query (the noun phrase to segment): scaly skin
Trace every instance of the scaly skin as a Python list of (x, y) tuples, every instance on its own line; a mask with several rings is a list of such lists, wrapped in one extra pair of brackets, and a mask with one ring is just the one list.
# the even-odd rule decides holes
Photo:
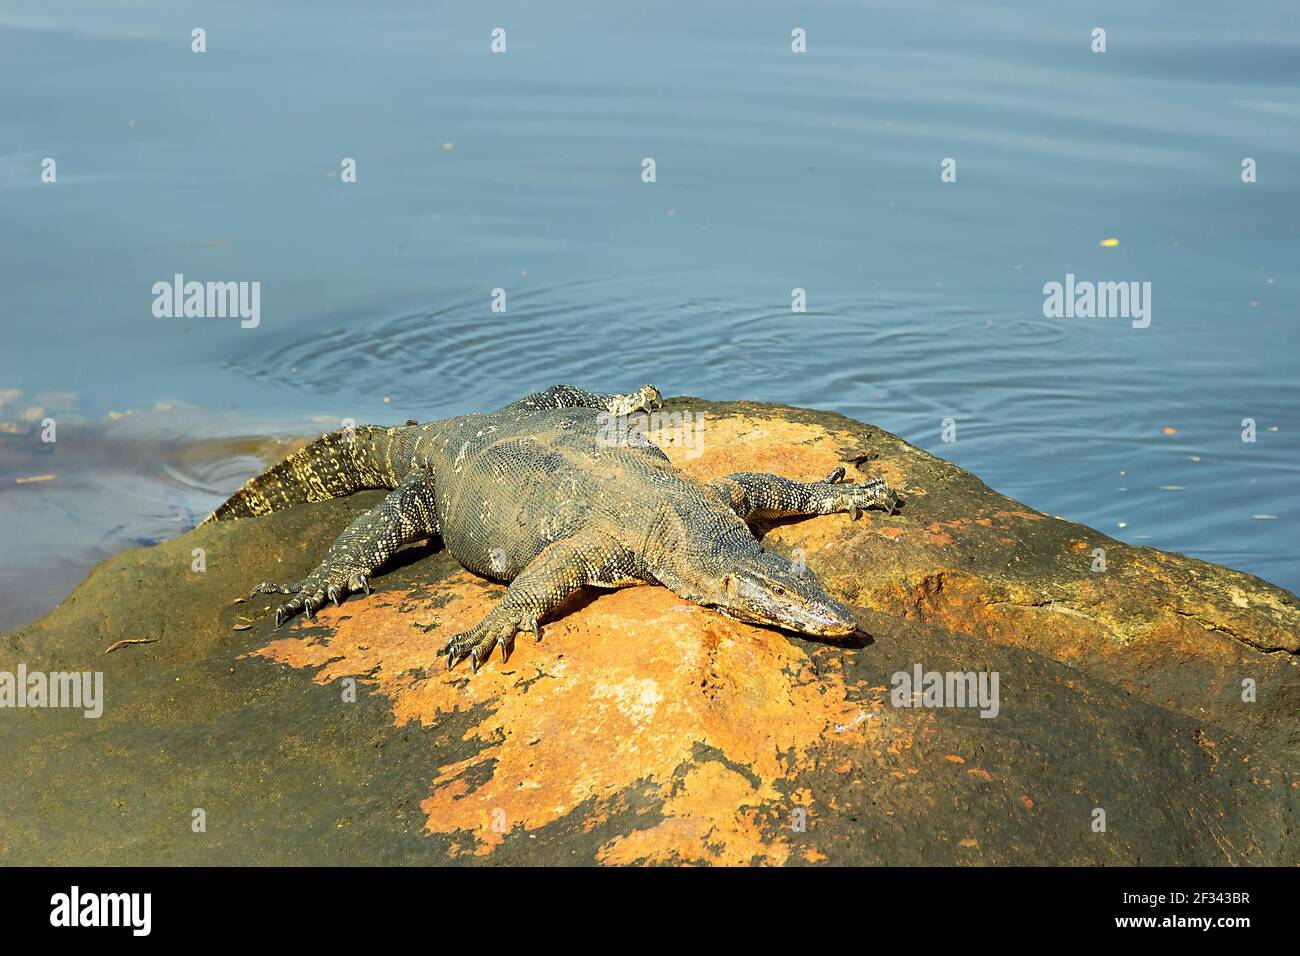
[(608, 442), (609, 417), (656, 409), (662, 404), (658, 390), (648, 385), (628, 395), (598, 394), (559, 384), (493, 412), (395, 428), (366, 427), (328, 434), (249, 482), (207, 520), (222, 520), (263, 514), (298, 502), (326, 500), (366, 488), (392, 488), (382, 503), (353, 522), (335, 541), (322, 564), (301, 583), (257, 585), (253, 593), (287, 593), (294, 597), (275, 611), (276, 626), (302, 610), (308, 617), (328, 599), (338, 603), (349, 593), (369, 590), (369, 577), (404, 544), (438, 535), (455, 558), (470, 571), (510, 584), (505, 596), (474, 628), (450, 638), (444, 646), (448, 667), (467, 657), (475, 671), (497, 646), (506, 660), (520, 631), (541, 638), (540, 622), (577, 589), (658, 582), (688, 600), (742, 620), (823, 636), (849, 635), (857, 628), (851, 609), (827, 594), (810, 571), (760, 547), (745, 522), (783, 516), (848, 512), (852, 518), (869, 506), (893, 510), (898, 498), (881, 479), (842, 485), (842, 467), (820, 482), (799, 483), (771, 474), (739, 473), (704, 484), (677, 470), (654, 444)]

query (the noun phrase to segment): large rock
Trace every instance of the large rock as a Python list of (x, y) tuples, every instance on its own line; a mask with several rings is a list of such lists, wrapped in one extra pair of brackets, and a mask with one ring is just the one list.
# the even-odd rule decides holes
[[(582, 596), (547, 626), (542, 644), (521, 638), (509, 662), (446, 672), (437, 652), (448, 635), (476, 621), (503, 592), (428, 546), (410, 549), (374, 581), (375, 592), (273, 632), (265, 597), (231, 603), (257, 581), (303, 577), (346, 523), (378, 499), (376, 492), (247, 521), (204, 526), (154, 548), (126, 552), (102, 564), (56, 612), (0, 639), (0, 670), (103, 670), (107, 706), (98, 721), (58, 710), (0, 710), (7, 781), (0, 789), (0, 855), (6, 863), (468, 862), (631, 863), (1296, 863), (1297, 755), (1300, 750), (1300, 612), (1294, 595), (1251, 576), (1173, 554), (1129, 546), (999, 496), (971, 475), (880, 430), (833, 414), (762, 405), (675, 400), (669, 409), (706, 415), (703, 454), (667, 447), (680, 466), (702, 477), (755, 469), (815, 480), (846, 459), (903, 491), (902, 511), (779, 521), (765, 535), (773, 550), (801, 553), (831, 591), (860, 608), (861, 634), (846, 642), (819, 642), (734, 622), (652, 586)], [(999, 709), (895, 707), (894, 674), (922, 671), (997, 673)], [(194, 810), (203, 809), (207, 832), (193, 832)], [(1105, 571), (1093, 571), (1095, 548), (1105, 549)], [(206, 572), (192, 571), (196, 548), (203, 548)], [(156, 641), (105, 652), (124, 639)]]

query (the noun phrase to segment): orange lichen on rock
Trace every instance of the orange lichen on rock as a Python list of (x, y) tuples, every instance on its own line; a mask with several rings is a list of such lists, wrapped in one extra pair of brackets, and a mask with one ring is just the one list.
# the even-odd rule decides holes
[(636, 786), (656, 788), (663, 802), (657, 821), (612, 839), (597, 852), (601, 862), (781, 863), (793, 852), (783, 834), (795, 807), (811, 803), (811, 794), (784, 785), (812, 762), (811, 749), (828, 740), (854, 744), (882, 732), (883, 720), (852, 721), (859, 709), (833, 667), (814, 672), (809, 654), (784, 634), (735, 622), (688, 604), (659, 587), (637, 587), (609, 593), (548, 625), (540, 645), (522, 635), (508, 664), (496, 657), (471, 678), (465, 667), (446, 673), (438, 653), (444, 637), (474, 624), (504, 591), (461, 572), (433, 587), (428, 602), (439, 603), (440, 627), (426, 635), (403, 613), (381, 594), (320, 611), (316, 622), (333, 631), (274, 640), (254, 654), (291, 666), (320, 668), (314, 678), (321, 683), (349, 676), (369, 681), (391, 699), (395, 721), (436, 725), (454, 713), (473, 711), (475, 722), (464, 737), (481, 747), (462, 759), (443, 764), (423, 805), (429, 831), (462, 838), (454, 852), (490, 853), (515, 828), (534, 830), (560, 820), (594, 798), (585, 816), (607, 817), (619, 795)]
[(930, 543), (941, 547), (945, 547), (952, 544), (954, 540), (953, 537), (944, 530), (944, 525), (938, 522), (933, 522), (927, 529)]

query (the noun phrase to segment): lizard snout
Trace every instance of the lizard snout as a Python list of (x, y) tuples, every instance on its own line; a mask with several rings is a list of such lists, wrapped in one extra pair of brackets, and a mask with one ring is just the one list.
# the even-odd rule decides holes
[(747, 568), (727, 574), (723, 580), (723, 594), (714, 606), (739, 619), (817, 636), (848, 636), (857, 630), (856, 618), (851, 608), (829, 596), (809, 572), (792, 568), (784, 559), (764, 553), (758, 560)]
[(823, 600), (811, 603), (804, 608), (803, 620), (798, 625), (791, 628), (801, 632), (821, 636), (849, 636), (857, 630), (856, 618), (851, 608), (828, 597)]

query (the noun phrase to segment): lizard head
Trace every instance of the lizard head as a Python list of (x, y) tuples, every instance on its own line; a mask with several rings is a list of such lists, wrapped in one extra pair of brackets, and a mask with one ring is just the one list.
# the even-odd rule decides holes
[(779, 627), (797, 632), (821, 636), (846, 636), (855, 632), (857, 625), (852, 609), (830, 597), (810, 570), (771, 552), (761, 549), (730, 562), (721, 577), (717, 591), (707, 603), (728, 616), (747, 622)]

